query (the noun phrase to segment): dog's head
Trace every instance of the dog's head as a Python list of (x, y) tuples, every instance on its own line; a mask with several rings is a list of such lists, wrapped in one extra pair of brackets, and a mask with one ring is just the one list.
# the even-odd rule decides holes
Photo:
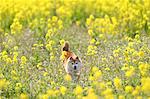
[(68, 60), (68, 65), (71, 70), (79, 72), (77, 71), (80, 71), (81, 67), (82, 69), (82, 64), (80, 59), (78, 57), (72, 58), (74, 57), (69, 57)]

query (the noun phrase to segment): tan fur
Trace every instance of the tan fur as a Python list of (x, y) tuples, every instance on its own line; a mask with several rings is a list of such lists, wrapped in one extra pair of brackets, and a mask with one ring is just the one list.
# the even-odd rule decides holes
[(77, 55), (76, 55), (72, 52), (69, 50), (69, 43), (67, 42), (66, 41), (62, 49), (62, 50), (64, 54), (63, 53), (64, 57), (63, 64), (66, 72), (72, 77), (72, 80), (79, 80), (80, 76), (81, 68), (82, 68), (82, 64), (81, 59), (79, 59)]

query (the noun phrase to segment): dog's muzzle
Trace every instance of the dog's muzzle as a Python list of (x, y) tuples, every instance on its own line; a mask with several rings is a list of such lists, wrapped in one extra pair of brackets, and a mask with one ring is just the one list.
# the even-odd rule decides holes
[(74, 70), (78, 69), (77, 68), (77, 66), (74, 66)]

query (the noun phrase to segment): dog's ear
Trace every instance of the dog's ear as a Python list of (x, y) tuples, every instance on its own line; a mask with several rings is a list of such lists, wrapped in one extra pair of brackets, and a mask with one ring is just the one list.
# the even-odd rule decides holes
[(79, 57), (77, 55), (76, 59), (79, 60)]
[(68, 59), (73, 60), (73, 58), (71, 57)]
[(77, 61), (81, 62), (81, 60), (77, 55), (76, 60), (79, 60)]

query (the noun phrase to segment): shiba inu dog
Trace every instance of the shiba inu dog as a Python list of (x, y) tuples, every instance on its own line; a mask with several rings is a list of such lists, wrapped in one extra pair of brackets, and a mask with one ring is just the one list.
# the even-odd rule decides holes
[(72, 79), (72, 80), (77, 81), (78, 81), (80, 77), (80, 73), (82, 68), (82, 64), (81, 59), (72, 52), (70, 51), (69, 47), (69, 43), (67, 42), (66, 41), (62, 49), (62, 53), (64, 57), (63, 59), (63, 63), (66, 73), (70, 75)]

